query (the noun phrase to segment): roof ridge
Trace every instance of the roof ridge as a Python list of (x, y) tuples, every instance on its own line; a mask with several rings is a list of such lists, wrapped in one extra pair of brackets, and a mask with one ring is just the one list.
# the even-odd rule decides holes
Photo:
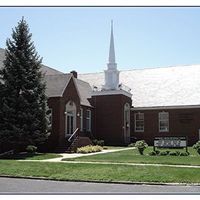
[[(103, 73), (105, 73), (103, 71), (101, 72), (96, 72), (84, 73), (79, 73), (79, 75), (86, 75), (93, 74), (96, 73), (94, 74), (100, 73), (98, 74)], [(80, 80), (80, 79), (79, 78), (79, 80)]]
[(54, 68), (48, 66), (44, 64), (41, 64), (42, 66), (47, 67), (51, 69), (59, 72), (64, 74), (64, 73)]
[(64, 73), (62, 74), (48, 74), (44, 76), (59, 76), (72, 75), (69, 73)]
[[(140, 69), (138, 68), (131, 69), (119, 70), (120, 72), (131, 71), (146, 70), (160, 69), (173, 68), (185, 67), (200, 66), (200, 64), (186, 64), (184, 65), (169, 66), (161, 67), (163, 66), (158, 67), (154, 67), (144, 68)], [(82, 73), (79, 75), (84, 75), (97, 74), (104, 73), (102, 72), (92, 72), (90, 73)]]
[(156, 67), (152, 67), (139, 69), (139, 68), (132, 69), (122, 70), (118, 70), (121, 72), (126, 71), (141, 70), (145, 70), (158, 69), (173, 68), (179, 67), (177, 68), (182, 67), (189, 67), (196, 66), (200, 66), (200, 64), (186, 64), (184, 65), (180, 65), (172, 66), (168, 66), (162, 67), (164, 66)]

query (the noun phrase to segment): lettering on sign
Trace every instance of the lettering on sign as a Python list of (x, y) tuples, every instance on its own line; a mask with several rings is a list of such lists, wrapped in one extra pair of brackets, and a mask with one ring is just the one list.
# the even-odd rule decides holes
[(154, 146), (157, 147), (173, 148), (187, 147), (185, 146), (187, 146), (187, 142), (186, 137), (156, 137), (154, 141)]

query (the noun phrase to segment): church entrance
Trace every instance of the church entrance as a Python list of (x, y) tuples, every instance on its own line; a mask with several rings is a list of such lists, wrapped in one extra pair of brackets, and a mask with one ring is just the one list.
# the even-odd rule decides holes
[(66, 105), (65, 114), (66, 114), (65, 121), (65, 137), (68, 137), (72, 135), (76, 128), (76, 106), (74, 102), (73, 101), (69, 101)]
[(124, 107), (124, 142), (125, 144), (129, 144), (130, 142), (130, 106), (127, 102)]
[(73, 127), (74, 121), (74, 119), (73, 112), (69, 111), (68, 113), (67, 111), (67, 135), (68, 135), (73, 133), (74, 125)]

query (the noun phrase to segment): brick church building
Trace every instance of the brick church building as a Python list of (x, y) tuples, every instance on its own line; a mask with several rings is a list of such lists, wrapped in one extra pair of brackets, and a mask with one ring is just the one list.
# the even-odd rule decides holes
[[(102, 73), (78, 74), (76, 71), (66, 74), (46, 66), (42, 65), (42, 70), (45, 74), (45, 79), (47, 88), (46, 93), (48, 100), (48, 105), (51, 112), (51, 124), (52, 130), (46, 145), (44, 146), (50, 151), (64, 151), (70, 148), (86, 145), (91, 143), (91, 139), (103, 139), (107, 145), (126, 145), (133, 141), (143, 139), (151, 146), (156, 136), (187, 136), (189, 145), (193, 144), (200, 139), (200, 65), (182, 66), (160, 68), (142, 69), (123, 71), (118, 71), (115, 56), (113, 29), (111, 26), (111, 33), (108, 64), (106, 70)], [(4, 54), (4, 50), (0, 48), (0, 67), (3, 67)]]

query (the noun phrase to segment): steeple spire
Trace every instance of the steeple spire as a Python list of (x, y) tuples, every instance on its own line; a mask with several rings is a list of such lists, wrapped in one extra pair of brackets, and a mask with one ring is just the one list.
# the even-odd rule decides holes
[(113, 28), (113, 20), (111, 20), (111, 33), (110, 42), (109, 57), (109, 63), (115, 63), (115, 52), (114, 43)]
[(119, 71), (117, 69), (117, 64), (115, 62), (115, 51), (114, 44), (113, 27), (113, 21), (111, 21), (111, 31), (110, 44), (109, 53), (109, 57), (107, 65), (107, 70), (104, 71), (105, 75), (105, 81), (104, 90), (116, 90), (118, 89), (119, 81)]

